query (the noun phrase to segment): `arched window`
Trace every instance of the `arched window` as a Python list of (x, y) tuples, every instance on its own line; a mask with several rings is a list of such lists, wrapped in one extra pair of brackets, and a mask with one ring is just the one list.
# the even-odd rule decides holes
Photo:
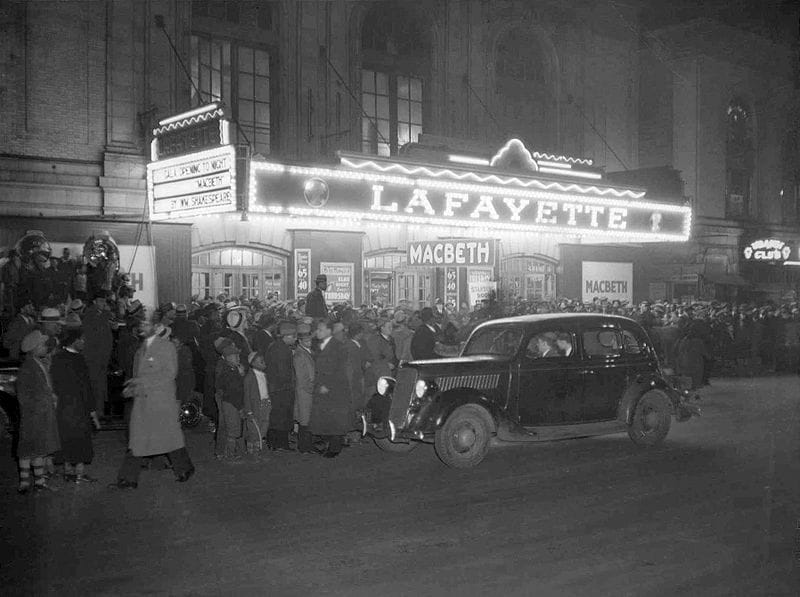
[(522, 138), (531, 145), (542, 151), (557, 151), (557, 112), (556, 107), (557, 89), (553, 73), (552, 61), (548, 60), (542, 40), (529, 28), (515, 27), (503, 33), (497, 41), (495, 57), (495, 114), (505, 130), (497, 132), (504, 137), (511, 135)]
[(733, 218), (744, 218), (749, 214), (750, 206), (750, 190), (753, 168), (752, 119), (749, 107), (740, 99), (736, 98), (729, 103), (727, 110), (726, 167), (726, 217)]
[(430, 43), (428, 33), (421, 21), (407, 8), (394, 3), (376, 3), (366, 15), (362, 27), (361, 47), (362, 51), (362, 152), (380, 155), (394, 155), (405, 143), (416, 142), (423, 129), (423, 101), (430, 70)]
[(202, 299), (225, 294), (230, 297), (263, 298), (276, 293), (279, 298), (285, 298), (286, 259), (268, 252), (236, 247), (228, 247), (195, 252), (192, 256), (192, 294)]

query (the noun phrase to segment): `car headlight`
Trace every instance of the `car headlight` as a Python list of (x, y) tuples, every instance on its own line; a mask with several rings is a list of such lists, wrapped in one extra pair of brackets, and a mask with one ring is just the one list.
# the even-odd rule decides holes
[(376, 385), (376, 390), (379, 395), (384, 396), (393, 392), (395, 382), (394, 378), (383, 376), (378, 379)]
[(429, 387), (427, 382), (423, 379), (417, 379), (415, 386), (415, 394), (417, 398), (423, 398), (427, 392)]

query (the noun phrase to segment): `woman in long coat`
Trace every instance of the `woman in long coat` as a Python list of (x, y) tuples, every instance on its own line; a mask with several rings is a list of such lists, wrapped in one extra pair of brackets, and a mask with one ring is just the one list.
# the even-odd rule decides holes
[(56, 410), (61, 447), (61, 454), (65, 463), (65, 480), (78, 483), (97, 481), (85, 473), (84, 466), (93, 460), (92, 432), (90, 420), (94, 420), (94, 424), (99, 427), (95, 406), (89, 383), (88, 369), (81, 353), (85, 341), (81, 328), (66, 329), (62, 342), (63, 347), (53, 356), (50, 370), (54, 391), (57, 396), (57, 406)]
[(31, 486), (30, 482), (31, 466), (34, 474), (34, 489), (46, 489), (44, 474), (44, 459), (58, 451), (60, 447), (56, 414), (56, 397), (53, 391), (49, 372), (48, 349), (46, 345), (47, 336), (35, 329), (22, 339), (21, 349), (26, 355), (17, 375), (17, 396), (20, 408), (20, 426), (17, 453), (19, 461), (20, 481), (18, 489), (19, 493), (27, 493)]
[(332, 338), (331, 324), (326, 319), (317, 323), (317, 337), (320, 342), (320, 348), (315, 357), (315, 380), (310, 425), (312, 434), (321, 436), (329, 442), (325, 457), (332, 458), (338, 455), (343, 445), (343, 436), (351, 429), (353, 420), (351, 411), (350, 390), (348, 384), (346, 355), (340, 343)]
[(117, 488), (133, 488), (137, 486), (143, 457), (166, 454), (171, 462), (178, 481), (186, 481), (195, 471), (185, 447), (185, 442), (179, 419), (179, 405), (176, 399), (176, 377), (178, 368), (176, 348), (168, 338), (170, 329), (160, 324), (155, 326), (148, 322), (142, 324), (142, 332), (146, 337), (134, 357), (134, 377), (127, 382), (125, 392), (134, 398), (129, 427), (129, 449), (118, 475)]

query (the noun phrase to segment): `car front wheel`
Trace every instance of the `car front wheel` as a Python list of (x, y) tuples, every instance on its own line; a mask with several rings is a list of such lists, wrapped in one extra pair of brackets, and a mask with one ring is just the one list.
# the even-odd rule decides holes
[(437, 455), (445, 465), (456, 468), (469, 468), (478, 465), (484, 458), (487, 452), (491, 433), (486, 411), (477, 405), (464, 405), (454, 410), (445, 423), (435, 434), (435, 448)]
[(631, 421), (628, 426), (628, 433), (633, 442), (641, 446), (655, 446), (663, 442), (670, 429), (672, 417), (672, 407), (668, 397), (662, 392), (658, 390), (650, 390), (640, 398), (635, 408)]

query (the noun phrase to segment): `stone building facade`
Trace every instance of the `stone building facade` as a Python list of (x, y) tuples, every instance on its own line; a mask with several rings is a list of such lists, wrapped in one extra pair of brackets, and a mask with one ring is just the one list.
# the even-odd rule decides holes
[[(683, 244), (608, 247), (611, 262), (644, 254), (658, 266), (651, 278), (635, 283), (635, 299), (651, 296), (651, 282), (670, 296), (728, 295), (747, 283), (739, 257), (741, 243), (755, 235), (780, 235), (797, 244), (797, 182), (789, 186), (791, 134), (797, 135), (797, 92), (791, 69), (796, 50), (708, 22), (694, 22), (662, 30), (642, 31), (639, 18), (642, 2), (479, 0), (426, 2), (203, 0), (87, 0), (79, 2), (31, 2), (8, 0), (0, 9), (0, 106), (0, 215), (146, 219), (146, 172), (153, 129), (161, 119), (213, 100), (222, 100), (234, 121), (238, 145), (252, 158), (304, 164), (330, 164), (339, 150), (386, 156), (435, 156), (458, 150), (491, 155), (512, 136), (543, 154), (592, 158), (606, 172), (628, 172), (625, 183), (650, 188), (649, 174), (662, 168), (678, 170), (697, 217), (693, 240)], [(192, 219), (192, 291), (291, 295), (296, 243), (325, 231), (344, 234), (340, 246), (359, 246), (352, 300), (368, 300), (369, 270), (400, 271), (406, 243), (429, 236), (425, 230), (373, 234), (324, 222), (293, 222), (235, 215)], [(569, 246), (592, 245), (592, 238), (504, 236), (501, 258), (521, 262), (530, 276), (532, 299), (574, 290), (555, 283), (574, 263), (562, 258)], [(440, 294), (438, 274), (410, 273), (390, 278), (390, 301), (407, 298), (430, 303)], [(750, 149), (726, 155), (730, 107), (747, 111)], [(749, 165), (748, 191), (736, 218), (729, 209), (743, 178), (729, 178), (735, 161)], [(738, 43), (710, 43), (706, 40), (735, 38)], [(775, 279), (775, 293), (791, 281)], [(692, 279), (696, 288), (673, 288)]]

